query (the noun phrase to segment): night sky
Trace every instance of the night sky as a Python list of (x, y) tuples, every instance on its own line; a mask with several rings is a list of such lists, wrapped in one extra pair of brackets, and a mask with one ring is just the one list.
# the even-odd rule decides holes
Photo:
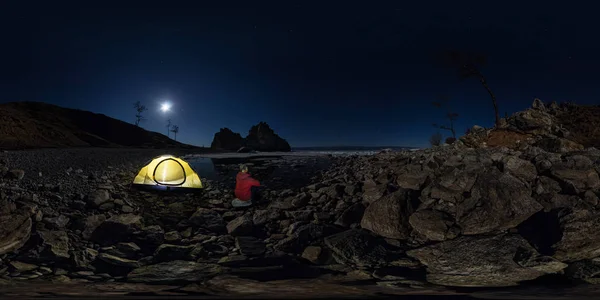
[[(264, 120), (293, 146), (361, 145), (366, 146), (427, 146), (429, 138), (437, 130), (430, 124), (443, 121), (443, 112), (430, 104), (444, 94), (449, 99), (452, 109), (459, 114), (457, 130), (460, 135), (473, 124), (490, 127), (494, 121), (494, 112), (487, 92), (476, 79), (459, 80), (455, 69), (442, 67), (435, 59), (436, 54), (451, 49), (479, 52), (487, 56), (489, 64), (481, 70), (498, 99), (501, 116), (529, 107), (535, 96), (545, 101), (570, 101), (581, 104), (599, 104), (598, 69), (600, 69), (597, 12), (593, 9), (559, 2), (553, 7), (545, 1), (467, 1), (360, 1), (247, 1), (143, 2), (123, 1), (95, 6), (56, 1), (50, 7), (34, 2), (16, 4), (0, 3), (1, 48), (0, 75), (0, 102), (41, 101), (100, 113), (132, 123), (135, 113), (132, 103), (139, 100), (148, 107), (143, 128), (164, 133), (167, 117), (180, 127), (178, 141), (207, 147), (220, 127), (228, 127), (245, 136), (252, 125)], [(159, 112), (159, 105), (164, 99), (173, 103), (173, 111), (166, 115)]]

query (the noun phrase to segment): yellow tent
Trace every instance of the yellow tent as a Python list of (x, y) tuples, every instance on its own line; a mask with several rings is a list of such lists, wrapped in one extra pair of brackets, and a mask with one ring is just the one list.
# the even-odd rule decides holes
[(133, 185), (137, 185), (169, 190), (172, 188), (188, 188), (199, 189), (203, 187), (200, 179), (196, 172), (190, 167), (188, 163), (181, 159), (170, 155), (164, 155), (154, 159), (140, 170), (138, 174), (133, 181)]

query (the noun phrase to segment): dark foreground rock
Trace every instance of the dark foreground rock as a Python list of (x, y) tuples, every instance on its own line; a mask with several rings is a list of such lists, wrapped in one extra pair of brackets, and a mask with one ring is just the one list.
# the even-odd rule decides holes
[(427, 281), (442, 285), (471, 287), (480, 286), (506, 286), (515, 285), (519, 282), (535, 279), (543, 275), (557, 273), (568, 266), (567, 265), (549, 257), (541, 256), (530, 246), (526, 240), (517, 235), (501, 235), (489, 237), (463, 237), (426, 247), (408, 251), (408, 255), (416, 258), (428, 268)]
[(221, 273), (221, 266), (214, 264), (199, 263), (190, 261), (171, 261), (142, 267), (136, 269), (127, 275), (127, 280), (131, 282), (163, 284), (173, 284), (189, 282), (197, 282), (207, 278), (213, 277)]

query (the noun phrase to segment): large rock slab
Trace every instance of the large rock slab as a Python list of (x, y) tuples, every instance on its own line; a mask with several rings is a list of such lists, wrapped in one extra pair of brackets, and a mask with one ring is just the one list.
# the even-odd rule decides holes
[(366, 208), (361, 223), (362, 228), (369, 230), (378, 235), (389, 238), (398, 239), (405, 239), (409, 237), (410, 233), (410, 227), (408, 221), (409, 217), (413, 210), (405, 190), (399, 190), (390, 194), (372, 203)]
[(493, 287), (517, 285), (520, 281), (532, 280), (546, 274), (556, 273), (567, 267), (567, 265), (549, 257), (541, 256), (520, 235), (499, 235), (497, 236), (486, 236), (474, 237), (466, 236), (425, 247), (408, 251), (408, 255), (417, 259), (423, 264), (427, 266), (427, 281), (436, 284), (451, 286), (474, 287)]
[(478, 234), (494, 231), (507, 229), (515, 227), (543, 208), (537, 201), (531, 197), (531, 190), (526, 184), (509, 174), (501, 174), (497, 169), (493, 169), (488, 172), (479, 175), (475, 184), (471, 192), (470, 198), (466, 199), (459, 208), (458, 223), (465, 235)]
[(30, 237), (31, 234), (32, 224), (31, 214), (26, 211), (22, 211), (7, 215), (0, 215), (0, 255), (11, 252), (20, 248), (25, 244)]
[(600, 213), (587, 210), (576, 210), (563, 216), (559, 219), (560, 229), (562, 233), (561, 239), (551, 247), (556, 251), (553, 257), (559, 260), (569, 262), (594, 258), (600, 256), (600, 229)]
[(135, 269), (127, 275), (127, 280), (131, 282), (142, 283), (165, 284), (175, 284), (187, 282), (197, 282), (217, 275), (222, 272), (222, 267), (216, 264), (201, 263), (190, 261), (182, 261), (180, 260), (144, 266), (140, 268)]
[[(465, 235), (474, 235), (504, 230), (515, 227), (543, 208), (544, 207), (531, 197), (531, 188), (524, 182), (509, 173), (502, 173), (495, 167), (473, 168), (469, 171), (452, 170), (437, 179), (432, 186), (425, 189), (421, 197), (426, 199), (426, 203), (421, 209), (428, 208), (444, 212), (453, 217), (457, 224)], [(453, 178), (447, 175), (457, 176)]]
[(337, 261), (344, 264), (360, 267), (374, 267), (386, 265), (392, 259), (391, 254), (385, 246), (383, 241), (364, 230), (358, 229), (351, 229), (325, 238), (325, 244), (332, 252)]

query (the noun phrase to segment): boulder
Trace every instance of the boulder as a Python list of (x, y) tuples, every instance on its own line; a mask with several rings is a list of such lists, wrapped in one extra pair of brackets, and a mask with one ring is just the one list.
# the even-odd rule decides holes
[(408, 251), (408, 255), (417, 259), (423, 264), (427, 266), (427, 281), (438, 285), (469, 287), (495, 287), (516, 285), (520, 282), (535, 279), (543, 275), (557, 273), (568, 266), (550, 257), (542, 256), (519, 235), (499, 235), (497, 236), (466, 236), (425, 247)]
[(560, 240), (551, 247), (555, 250), (553, 257), (564, 262), (572, 262), (580, 260), (594, 258), (600, 256), (600, 232), (598, 229), (600, 225), (600, 213), (595, 211), (585, 210), (575, 210), (560, 217), (559, 222), (560, 230), (562, 234)]
[(373, 180), (372, 179), (368, 179), (363, 182), (363, 200), (369, 203), (373, 202), (381, 198), (386, 193), (387, 189), (387, 185), (385, 184), (379, 184)]
[(362, 267), (377, 267), (387, 265), (392, 259), (391, 252), (385, 247), (385, 243), (368, 232), (361, 229), (351, 229), (346, 231), (329, 236), (325, 238), (325, 244), (333, 253), (334, 258), (340, 263), (353, 266)]
[(82, 235), (84, 239), (88, 239), (89, 240), (91, 238), (92, 234), (96, 229), (101, 224), (105, 221), (106, 221), (106, 216), (102, 215), (92, 215), (87, 217), (86, 217), (82, 225)]
[(189, 218), (189, 223), (214, 232), (217, 233), (223, 233), (227, 232), (226, 224), (224, 220), (218, 212), (209, 209), (203, 208), (198, 208), (196, 212)]
[(30, 237), (32, 226), (31, 211), (23, 209), (8, 215), (0, 215), (0, 255), (11, 252), (20, 248), (25, 244)]
[(406, 189), (417, 190), (421, 190), (431, 174), (431, 172), (429, 169), (425, 169), (420, 165), (407, 165), (400, 168), (395, 174), (399, 174), (396, 181), (397, 185), (401, 188)]
[(537, 201), (531, 197), (531, 189), (526, 183), (508, 173), (502, 173), (497, 168), (493, 167), (481, 167), (471, 170), (452, 170), (435, 180), (432, 185), (424, 190), (422, 197), (425, 202), (421, 209), (428, 208), (444, 212), (452, 217), (465, 235), (474, 235), (513, 228), (543, 208)]
[(91, 240), (103, 246), (107, 246), (126, 241), (135, 232), (142, 228), (142, 216), (131, 214), (122, 214), (120, 215), (115, 215), (104, 221), (98, 226), (96, 228), (91, 235)]
[(335, 224), (345, 227), (349, 227), (353, 224), (360, 223), (363, 217), (366, 208), (365, 205), (359, 202), (352, 205), (345, 210), (335, 222)]
[(251, 235), (253, 230), (253, 223), (252, 216), (248, 215), (243, 215), (231, 221), (227, 225), (227, 231), (230, 235), (234, 236), (238, 236)]
[(410, 215), (414, 211), (405, 190), (399, 190), (390, 194), (370, 204), (365, 211), (361, 223), (361, 227), (381, 236), (394, 239), (405, 239), (409, 237), (410, 231), (410, 227), (408, 221)]
[(409, 219), (409, 223), (414, 230), (428, 240), (433, 241), (442, 241), (455, 238), (460, 232), (460, 228), (456, 227), (454, 221), (451, 216), (443, 212), (434, 210), (421, 210), (412, 214)]
[(506, 156), (502, 161), (502, 170), (511, 174), (518, 178), (523, 180), (526, 182), (530, 182), (534, 180), (537, 176), (537, 170), (534, 164), (529, 161), (512, 156)]
[(39, 236), (41, 243), (39, 252), (41, 257), (45, 260), (55, 261), (70, 258), (69, 247), (69, 239), (67, 233), (63, 231), (38, 231), (37, 234)]

